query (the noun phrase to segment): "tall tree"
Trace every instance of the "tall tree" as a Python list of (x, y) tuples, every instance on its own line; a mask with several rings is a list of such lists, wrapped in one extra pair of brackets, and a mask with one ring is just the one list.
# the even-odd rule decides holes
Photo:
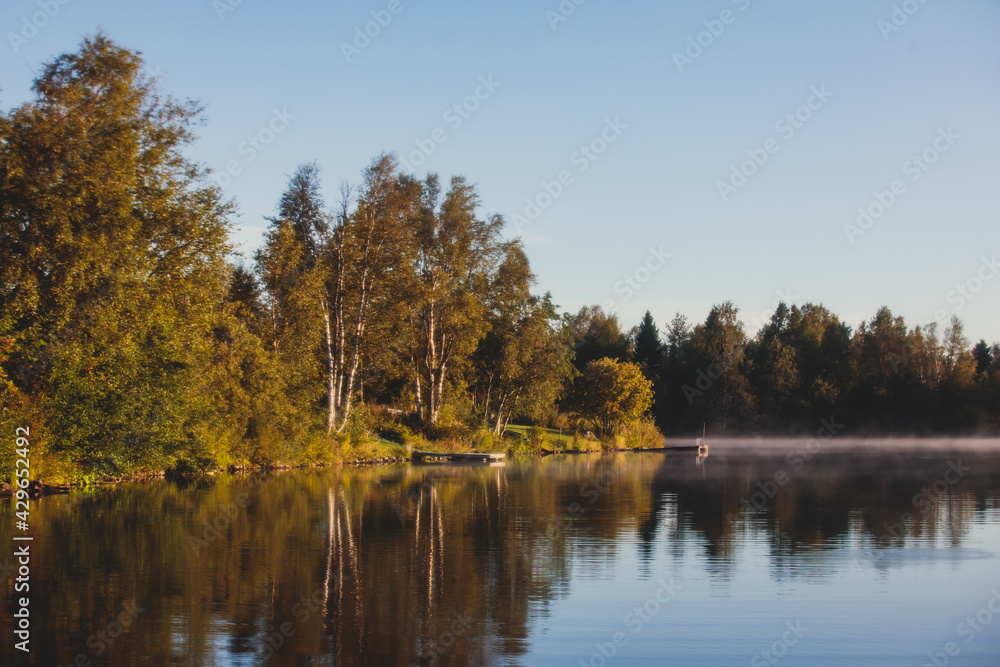
[(504, 260), (492, 280), (487, 318), (489, 330), (479, 344), (473, 357), (470, 389), (477, 408), (485, 419), (490, 419), (494, 433), (500, 435), (512, 416), (517, 415), (541, 419), (559, 397), (565, 382), (574, 371), (571, 361), (572, 350), (565, 330), (553, 328), (558, 318), (549, 293), (540, 298), (531, 295), (529, 289), (535, 281), (519, 241), (507, 244)]
[(811, 381), (809, 393), (812, 399), (812, 416), (814, 420), (826, 416), (836, 408), (843, 412), (846, 398), (851, 393), (856, 375), (856, 368), (852, 345), (852, 334), (851, 327), (838, 320), (829, 323), (823, 333), (818, 356), (822, 361), (819, 371)]
[(962, 323), (957, 317), (953, 316), (949, 327), (945, 332), (943, 348), (943, 365), (947, 384), (954, 390), (964, 390), (969, 388), (975, 380), (976, 366), (976, 360), (971, 349), (969, 340), (964, 334), (964, 327)]
[(898, 415), (902, 398), (906, 390), (906, 378), (911, 358), (909, 353), (907, 329), (903, 318), (894, 316), (888, 307), (882, 307), (871, 320), (862, 323), (855, 335), (854, 343), (858, 364), (855, 411), (857, 415), (872, 419), (880, 415)]
[(993, 350), (982, 338), (975, 346), (973, 350), (973, 356), (976, 363), (976, 372), (977, 376), (982, 377), (986, 376), (993, 362)]
[(262, 299), (263, 295), (260, 284), (255, 274), (249, 269), (242, 265), (235, 265), (231, 272), (226, 300), (233, 305), (233, 311), (235, 316), (246, 324), (250, 330), (259, 336), (267, 329), (262, 329), (262, 324), (265, 318), (265, 311)]
[(316, 161), (300, 165), (292, 175), (279, 201), (277, 219), (271, 219), (272, 224), (285, 220), (291, 223), (295, 236), (302, 246), (305, 270), (312, 269), (315, 264), (321, 241), (327, 230), (328, 220), (325, 201), (321, 193), (320, 168)]
[(645, 375), (651, 380), (655, 379), (663, 360), (663, 349), (658, 328), (651, 313), (647, 310), (634, 333), (633, 338), (634, 361), (642, 367)]
[(762, 425), (769, 427), (804, 425), (807, 420), (830, 416), (850, 381), (850, 332), (825, 306), (808, 303), (800, 307), (780, 303), (771, 319), (748, 345), (748, 355), (752, 361), (752, 382)]
[(306, 414), (321, 400), (320, 379), (323, 373), (319, 359), (322, 345), (321, 324), (327, 316), (322, 290), (322, 275), (317, 266), (319, 247), (327, 225), (323, 212), (325, 206), (320, 193), (319, 168), (314, 162), (299, 166), (289, 180), (277, 206), (277, 216), (270, 218), (264, 246), (256, 253), (257, 270), (261, 277), (268, 297), (268, 311), (271, 323), (269, 341), (282, 369), (290, 399)]
[(696, 326), (691, 336), (692, 362), (696, 375), (690, 379), (691, 384), (684, 387), (692, 406), (700, 406), (699, 415), (704, 420), (717, 422), (724, 432), (735, 416), (750, 421), (754, 416), (754, 401), (747, 376), (749, 363), (745, 355), (746, 337), (742, 323), (738, 319), (738, 309), (729, 301), (712, 308), (704, 324)]
[(676, 313), (667, 330), (667, 336), (665, 354), (667, 364), (672, 365), (679, 365), (683, 360), (683, 356), (690, 340), (691, 330), (686, 317), (680, 313)]
[(476, 214), (479, 199), (474, 187), (458, 176), (452, 178), (448, 192), (441, 199), (437, 176), (431, 174), (424, 183), (421, 207), (414, 226), (414, 250), (410, 267), (413, 283), (408, 320), (410, 324), (418, 412), (427, 423), (436, 424), (444, 401), (446, 382), (457, 361), (468, 358), (487, 331), (486, 294), (494, 273), (503, 260), (505, 245), (500, 237), (504, 219), (496, 215), (481, 219)]
[(579, 371), (592, 361), (603, 358), (608, 358), (629, 362), (632, 358), (632, 342), (628, 334), (622, 330), (617, 315), (607, 313), (599, 306), (585, 306), (575, 315), (567, 315), (567, 323), (573, 335), (576, 353), (574, 363)]
[(943, 356), (937, 330), (937, 323), (933, 322), (923, 327), (917, 326), (908, 334), (908, 346), (904, 357), (893, 359), (894, 367), (902, 369), (908, 373), (914, 383), (920, 387), (925, 395), (934, 392), (939, 388), (943, 369)]
[(782, 302), (777, 307), (769, 322), (759, 331), (755, 339), (748, 342), (747, 353), (752, 363), (752, 380), (760, 417), (770, 421), (766, 424), (771, 427), (779, 420), (785, 420), (793, 406), (792, 400), (799, 388), (799, 368), (795, 347), (789, 343), (789, 331), (791, 324), (791, 312), (786, 304)]
[(668, 326), (660, 377), (664, 388), (664, 400), (659, 402), (656, 407), (656, 417), (664, 431), (679, 432), (691, 427), (688, 423), (688, 402), (684, 392), (684, 386), (687, 380), (687, 368), (689, 364), (691, 328), (685, 316), (677, 312)]
[(369, 336), (384, 306), (400, 300), (399, 286), (405, 283), (405, 275), (413, 250), (412, 231), (419, 222), (420, 185), (398, 172), (398, 161), (393, 154), (383, 154), (376, 157), (364, 172), (356, 209), (350, 210), (350, 188), (342, 188), (341, 212), (325, 244), (325, 276), (324, 307), (330, 314), (327, 324), (327, 344), (330, 354), (328, 430), (343, 430), (351, 410)]
[(168, 464), (195, 434), (195, 415), (203, 397), (200, 365), (208, 354), (209, 327), (224, 298), (230, 206), (216, 187), (208, 186), (205, 171), (185, 157), (181, 150), (195, 138), (190, 127), (201, 118), (198, 104), (161, 97), (155, 80), (144, 76), (142, 57), (99, 35), (85, 38), (79, 50), (49, 62), (34, 83), (35, 99), (0, 117), (0, 319), (1, 334), (15, 341), (4, 366), (5, 375), (42, 413), (53, 451), (62, 451), (79, 464), (124, 471)]

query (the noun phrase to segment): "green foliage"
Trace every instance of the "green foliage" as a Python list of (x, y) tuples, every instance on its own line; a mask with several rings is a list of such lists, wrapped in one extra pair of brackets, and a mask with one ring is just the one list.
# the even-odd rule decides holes
[(576, 315), (564, 315), (564, 321), (572, 339), (575, 352), (574, 365), (581, 372), (590, 362), (604, 358), (609, 358), (619, 361), (629, 361), (632, 357), (632, 342), (628, 334), (622, 331), (617, 315), (605, 313), (600, 306), (583, 307)]
[(543, 428), (537, 426), (533, 426), (527, 431), (528, 439), (532, 448), (536, 451), (541, 451), (541, 449), (547, 446), (549, 442), (547, 431)]
[(491, 429), (480, 429), (472, 433), (469, 439), (469, 446), (472, 451), (489, 453), (498, 452), (506, 450), (506, 445), (501, 437), (495, 435)]
[(665, 438), (652, 420), (648, 419), (640, 419), (622, 428), (619, 436), (622, 442), (622, 447), (626, 448), (641, 449), (659, 448), (664, 446)]
[(347, 423), (345, 431), (349, 439), (351, 445), (356, 447), (368, 440), (368, 436), (366, 426), (366, 415), (362, 409), (356, 409), (351, 411), (347, 418)]
[(505, 450), (508, 456), (515, 457), (532, 457), (537, 456), (540, 452), (540, 447), (533, 443), (529, 438), (517, 437), (518, 438), (509, 439)]
[[(729, 421), (735, 419), (751, 419), (754, 413), (754, 398), (747, 375), (749, 364), (746, 355), (746, 337), (742, 323), (738, 318), (738, 309), (729, 301), (712, 308), (704, 324), (696, 326), (691, 334), (689, 360), (696, 370), (696, 380), (685, 387), (685, 394), (695, 409), (696, 419), (704, 422), (711, 421), (721, 426), (722, 431), (726, 430)], [(706, 376), (709, 387), (705, 387)]]
[(193, 137), (189, 127), (198, 120), (199, 106), (159, 97), (155, 82), (143, 77), (141, 58), (100, 36), (85, 39), (79, 53), (64, 55), (48, 64), (35, 82), (36, 99), (11, 111), (0, 124), (0, 222), (0, 253), (6, 258), (0, 267), (0, 318), (14, 344), (5, 365), (5, 374), (39, 419), (38, 431), (47, 433), (52, 453), (85, 468), (108, 468), (118, 474), (165, 467), (193, 436), (193, 406), (198, 406), (199, 370), (206, 356), (205, 337), (221, 298), (219, 291), (231, 208), (217, 188), (205, 185), (204, 172), (179, 152)]
[(414, 438), (414, 434), (406, 425), (393, 421), (380, 421), (375, 428), (375, 432), (381, 437), (387, 440), (398, 444), (405, 445), (411, 442)]
[(634, 360), (642, 368), (645, 375), (652, 380), (662, 364), (664, 354), (664, 350), (655, 321), (650, 311), (647, 311), (634, 333), (633, 338)]
[(976, 364), (976, 373), (978, 378), (983, 379), (988, 378), (989, 371), (994, 361), (994, 351), (984, 340), (980, 340), (973, 349), (972, 354)]
[(572, 354), (567, 328), (554, 328), (558, 318), (549, 293), (542, 298), (532, 297), (527, 289), (533, 280), (528, 268), (527, 261), (519, 244), (512, 244), (498, 273), (488, 318), (490, 329), (480, 342), (467, 375), (476, 413), (491, 424), (495, 433), (500, 433), (513, 416), (535, 420), (547, 421), (569, 378), (576, 374), (571, 362)]
[(603, 450), (603, 444), (599, 440), (592, 438), (588, 438), (578, 433), (575, 433), (563, 449), (585, 452), (596, 452)]
[(436, 441), (447, 443), (453, 447), (458, 444), (469, 440), (475, 431), (471, 428), (465, 425), (458, 423), (452, 423), (448, 424), (423, 424), (421, 431), (422, 435), (432, 441)]
[(805, 431), (818, 421), (833, 416), (859, 430), (916, 433), (959, 431), (981, 432), (997, 428), (989, 407), (997, 384), (988, 371), (994, 366), (985, 343), (972, 347), (955, 317), (941, 336), (935, 323), (908, 329), (904, 320), (883, 307), (855, 332), (822, 305), (787, 306), (781, 302), (768, 323), (751, 340), (743, 336), (731, 304), (714, 307), (706, 322), (688, 335), (683, 320), (676, 318), (669, 331), (666, 357), (660, 371), (666, 397), (656, 411), (658, 421), (672, 432), (700, 432), (702, 422), (717, 432), (725, 429), (773, 431)]
[(267, 296), (270, 325), (265, 334), (283, 378), (286, 393), (291, 402), (308, 410), (319, 402), (323, 395), (323, 371), (320, 361), (322, 314), (319, 308), (319, 275), (304, 266), (309, 263), (305, 246), (293, 221), (277, 218), (267, 232), (264, 247), (256, 254), (257, 270)]
[(636, 364), (619, 362), (609, 358), (589, 362), (580, 378), (575, 382), (569, 402), (570, 408), (578, 417), (589, 420), (595, 424), (595, 429), (601, 437), (613, 436), (621, 429), (639, 420), (651, 408), (653, 398), (652, 385)]
[(488, 309), (492, 291), (496, 288), (498, 268), (507, 265), (503, 260), (511, 246), (502, 239), (503, 218), (496, 215), (480, 218), (476, 211), (480, 202), (476, 188), (460, 176), (452, 177), (448, 190), (441, 196), (437, 174), (430, 174), (415, 190), (419, 196), (403, 273), (402, 287), (407, 295), (404, 325), (404, 350), (419, 386), (417, 412), (427, 423), (434, 424), (442, 419), (440, 412), (448, 401), (446, 393), (489, 329)]

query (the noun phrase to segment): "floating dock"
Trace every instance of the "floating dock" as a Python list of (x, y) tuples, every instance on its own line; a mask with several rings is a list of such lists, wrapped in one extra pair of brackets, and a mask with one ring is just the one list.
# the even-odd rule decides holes
[(644, 453), (657, 453), (680, 452), (696, 452), (703, 457), (708, 455), (708, 444), (699, 443), (692, 445), (680, 445), (668, 446), (657, 448), (635, 448), (620, 450), (617, 451), (628, 451)]
[(504, 453), (493, 454), (489, 453), (462, 453), (428, 452), (414, 450), (411, 455), (411, 460), (418, 463), (427, 462), (473, 463), (495, 463), (503, 461), (505, 457)]
[(649, 453), (672, 452), (707, 451), (707, 445), (677, 445), (673, 446), (668, 446), (657, 448), (631, 448), (619, 451), (647, 452)]

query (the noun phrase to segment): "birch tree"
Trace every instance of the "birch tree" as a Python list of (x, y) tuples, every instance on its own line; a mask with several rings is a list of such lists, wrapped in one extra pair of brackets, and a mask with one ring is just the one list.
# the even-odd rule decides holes
[(388, 309), (383, 306), (399, 300), (399, 282), (408, 257), (412, 227), (419, 211), (420, 185), (408, 177), (399, 173), (395, 155), (383, 154), (374, 159), (364, 173), (356, 207), (351, 206), (352, 188), (342, 186), (341, 208), (325, 241), (323, 302), (326, 345), (328, 352), (328, 403), (327, 432), (343, 430), (352, 406), (367, 343), (374, 324)]
[(413, 353), (416, 392), (419, 397), (418, 413), (427, 423), (436, 424), (443, 404), (447, 378), (457, 360), (468, 358), (487, 330), (485, 298), (491, 279), (503, 258), (502, 217), (495, 215), (482, 220), (475, 213), (480, 201), (474, 187), (458, 176), (452, 178), (448, 192), (441, 199), (438, 177), (430, 174), (424, 182), (419, 215), (415, 221), (412, 256), (410, 269), (414, 284), (408, 321)]

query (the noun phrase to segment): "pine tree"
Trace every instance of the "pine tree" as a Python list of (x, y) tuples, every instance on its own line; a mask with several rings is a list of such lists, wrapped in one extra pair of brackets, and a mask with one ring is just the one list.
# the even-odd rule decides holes
[(982, 338), (975, 346), (972, 353), (976, 363), (976, 374), (980, 377), (985, 377), (993, 363), (993, 352), (991, 348)]
[(653, 381), (657, 375), (663, 359), (663, 346), (660, 340), (660, 334), (651, 313), (647, 310), (633, 337), (633, 359), (642, 369), (647, 378)]

